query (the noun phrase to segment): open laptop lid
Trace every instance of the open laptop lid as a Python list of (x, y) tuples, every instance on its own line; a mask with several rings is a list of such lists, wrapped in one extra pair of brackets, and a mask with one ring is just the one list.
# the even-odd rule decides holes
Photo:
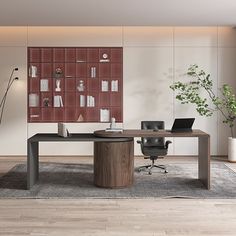
[(174, 122), (172, 127), (171, 132), (192, 132), (192, 126), (194, 122), (195, 118), (176, 118)]

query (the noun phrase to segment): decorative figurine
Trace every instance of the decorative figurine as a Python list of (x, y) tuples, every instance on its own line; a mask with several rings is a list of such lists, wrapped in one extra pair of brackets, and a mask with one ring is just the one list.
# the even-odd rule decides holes
[(115, 129), (116, 128), (116, 124), (115, 121), (116, 121), (114, 117), (112, 117), (111, 120), (110, 129)]
[(45, 98), (44, 97), (43, 102), (44, 107), (49, 107), (49, 98)]
[(60, 84), (61, 82), (58, 78), (56, 81), (56, 87), (55, 91), (60, 92), (61, 91)]
[(61, 78), (63, 73), (61, 68), (59, 67), (55, 69), (55, 77), (57, 78)]
[(79, 81), (79, 86), (77, 86), (78, 91), (84, 91), (85, 87), (84, 85), (84, 81), (82, 80)]

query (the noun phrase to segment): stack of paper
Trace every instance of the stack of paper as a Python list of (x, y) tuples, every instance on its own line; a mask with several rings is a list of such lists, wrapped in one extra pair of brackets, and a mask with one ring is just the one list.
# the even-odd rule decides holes
[(104, 131), (109, 132), (123, 132), (123, 129), (121, 128), (108, 128)]

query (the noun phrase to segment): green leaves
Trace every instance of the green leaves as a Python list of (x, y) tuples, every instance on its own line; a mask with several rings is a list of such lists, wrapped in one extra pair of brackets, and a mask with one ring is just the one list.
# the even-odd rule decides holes
[[(223, 123), (228, 124), (231, 129), (231, 133), (233, 137), (233, 130), (234, 122), (236, 118), (236, 98), (234, 93), (232, 87), (225, 83), (220, 89), (221, 95), (219, 98), (213, 91), (213, 82), (210, 77), (210, 74), (207, 74), (203, 69), (199, 69), (198, 65), (194, 64), (187, 69), (187, 74), (191, 81), (182, 82), (178, 81), (171, 85), (170, 88), (177, 93), (175, 98), (183, 104), (187, 104), (189, 103), (195, 105), (197, 112), (202, 116), (208, 117), (212, 115), (214, 111), (220, 111), (224, 118)], [(201, 91), (205, 91), (206, 96), (203, 98), (200, 94)]]

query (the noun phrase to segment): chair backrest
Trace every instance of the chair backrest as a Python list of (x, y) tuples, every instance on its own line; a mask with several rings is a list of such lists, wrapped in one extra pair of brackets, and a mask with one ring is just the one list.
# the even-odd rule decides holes
[[(153, 130), (164, 129), (164, 121), (141, 121), (141, 129), (149, 129)], [(151, 137), (153, 138), (141, 138), (141, 140), (143, 144), (143, 146), (164, 146), (164, 138), (155, 138)]]

